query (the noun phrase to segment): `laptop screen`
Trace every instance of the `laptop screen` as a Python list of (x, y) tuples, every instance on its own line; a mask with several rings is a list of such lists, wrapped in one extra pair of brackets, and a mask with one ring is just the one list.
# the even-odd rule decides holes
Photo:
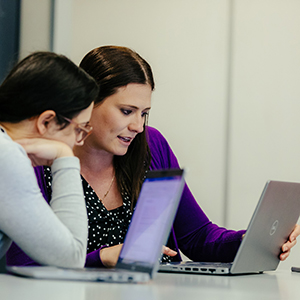
[(183, 174), (183, 170), (179, 169), (168, 170), (149, 171), (142, 187), (132, 219), (125, 240), (119, 259), (117, 267), (119, 267), (119, 263), (132, 264), (138, 264), (138, 265), (152, 268), (159, 260), (161, 256), (162, 248), (165, 244), (170, 233), (171, 228), (182, 192), (184, 184)]

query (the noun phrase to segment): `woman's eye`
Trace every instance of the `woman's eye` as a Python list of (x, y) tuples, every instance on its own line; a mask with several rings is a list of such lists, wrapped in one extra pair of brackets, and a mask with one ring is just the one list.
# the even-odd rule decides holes
[(132, 111), (133, 110), (121, 109), (122, 113), (126, 115), (129, 115)]

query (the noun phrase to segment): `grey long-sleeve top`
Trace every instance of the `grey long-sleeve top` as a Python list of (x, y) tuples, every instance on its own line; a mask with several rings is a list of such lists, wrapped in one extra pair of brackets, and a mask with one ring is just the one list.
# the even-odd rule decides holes
[(41, 264), (65, 267), (83, 267), (85, 262), (87, 242), (87, 216), (80, 175), (80, 165), (77, 157), (65, 157), (56, 159), (51, 166), (53, 177), (52, 186), (53, 192), (50, 207), (45, 201), (38, 185), (34, 170), (24, 149), (7, 135), (4, 129), (0, 126), (0, 258), (4, 255), (13, 241), (30, 257)]

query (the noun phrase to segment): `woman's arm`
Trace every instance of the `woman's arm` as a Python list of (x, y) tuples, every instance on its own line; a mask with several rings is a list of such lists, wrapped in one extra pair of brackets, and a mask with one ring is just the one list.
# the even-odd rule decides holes
[(30, 161), (22, 148), (11, 141), (2, 146), (0, 152), (1, 169), (0, 176), (0, 190), (2, 191), (0, 205), (0, 230), (8, 236), (28, 255), (37, 262), (41, 264), (65, 267), (83, 267), (85, 262), (87, 234), (87, 219), (81, 181), (79, 160), (75, 157), (63, 157), (55, 159), (52, 165), (53, 183), (52, 187), (53, 195), (49, 206), (44, 199), (37, 184), (35, 174)]
[[(194, 198), (187, 185), (185, 186), (173, 226), (179, 248), (186, 256), (195, 261), (231, 261), (235, 255), (240, 243), (242, 235), (246, 231), (234, 231), (223, 228), (211, 223)], [(180, 168), (177, 159), (168, 143), (161, 133), (154, 128), (148, 127), (148, 139), (152, 157), (151, 165), (151, 169), (174, 168)]]
[(212, 223), (207, 217), (195, 200), (192, 194), (186, 184), (174, 223), (174, 227), (175, 233), (180, 250), (189, 258), (195, 261), (216, 261), (229, 262), (233, 260), (242, 239), (242, 235), (246, 232), (244, 230), (238, 231), (228, 230)]

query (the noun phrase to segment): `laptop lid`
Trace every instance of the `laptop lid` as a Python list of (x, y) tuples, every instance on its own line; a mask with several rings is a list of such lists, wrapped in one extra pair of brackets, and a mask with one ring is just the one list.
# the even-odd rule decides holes
[(88, 268), (80, 269), (60, 268), (47, 266), (43, 267), (7, 267), (8, 272), (19, 275), (36, 278), (51, 279), (74, 280), (100, 281), (111, 282), (147, 282), (156, 273), (161, 255), (163, 246), (167, 241), (178, 206), (184, 186), (183, 169), (169, 169), (167, 170), (157, 170), (148, 172), (142, 187), (132, 219), (115, 269), (94, 269)]
[(116, 266), (117, 269), (123, 269), (135, 271), (148, 272), (152, 278), (158, 268), (163, 246), (166, 244), (182, 193), (184, 185), (183, 169), (167, 169), (165, 170), (156, 170), (148, 172), (142, 187), (132, 219)]
[(159, 267), (161, 272), (189, 273), (212, 274), (222, 275), (231, 274), (236, 274), (259, 273), (265, 271), (275, 270), (280, 262), (279, 257), (282, 246), (288, 238), (298, 220), (300, 211), (300, 183), (285, 182), (277, 181), (268, 181), (265, 186), (251, 219), (246, 233), (235, 257), (233, 263), (195, 262), (189, 261), (163, 264)]
[(300, 207), (300, 183), (275, 181), (268, 181), (266, 184), (250, 222), (245, 236), (237, 253), (230, 271), (232, 274), (261, 272), (275, 270), (280, 262), (279, 255), (281, 251), (281, 247), (287, 240), (295, 225), (299, 217)]

